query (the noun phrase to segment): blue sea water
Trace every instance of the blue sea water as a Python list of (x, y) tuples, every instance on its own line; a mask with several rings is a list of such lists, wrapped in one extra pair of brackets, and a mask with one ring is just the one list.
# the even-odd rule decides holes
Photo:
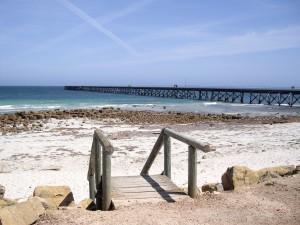
[(79, 108), (94, 107), (117, 106), (143, 105), (166, 104), (178, 104), (192, 102), (187, 100), (180, 100), (160, 98), (150, 97), (146, 97), (127, 95), (106, 94), (93, 92), (67, 91), (62, 87), (48, 87), (28, 86), (24, 87), (20, 86), (2, 86), (0, 89), (0, 112), (9, 111), (44, 109), (63, 108)]
[(300, 107), (273, 106), (238, 104), (234, 104), (214, 102), (206, 102), (195, 100), (190, 100), (166, 98), (126, 95), (108, 94), (93, 92), (70, 91), (64, 90), (64, 87), (53, 87), (21, 86), (0, 86), (0, 113), (5, 113), (9, 112), (35, 110), (59, 109), (84, 108), (97, 108), (110, 106), (136, 110), (173, 111), (181, 111), (209, 113), (224, 113), (259, 114), (293, 114), (300, 115)]

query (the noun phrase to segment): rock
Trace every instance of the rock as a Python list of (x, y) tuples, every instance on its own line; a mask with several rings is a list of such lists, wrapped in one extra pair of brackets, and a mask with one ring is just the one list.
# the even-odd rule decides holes
[(46, 167), (39, 169), (42, 171), (48, 171), (46, 170), (53, 171), (57, 171), (61, 170), (61, 168), (63, 167), (54, 165), (50, 165), (48, 166), (44, 166)]
[(25, 202), (23, 202), (0, 209), (0, 224), (3, 225), (29, 225), (35, 223), (39, 218), (39, 217), (45, 213), (45, 210), (43, 206), (38, 198), (33, 197)]
[(234, 166), (229, 168), (228, 168), (226, 172), (223, 174), (222, 178), (222, 182), (224, 190), (233, 190), (243, 186), (257, 184), (259, 180), (259, 177), (257, 173), (248, 168), (244, 166)]
[(4, 196), (5, 192), (5, 187), (2, 185), (0, 185), (0, 198), (1, 200)]
[(260, 176), (259, 177), (259, 182), (272, 182), (270, 181), (274, 178), (277, 178), (281, 176), (276, 173), (275, 173), (268, 171)]
[[(201, 195), (201, 191), (199, 187), (197, 187), (196, 192), (196, 196), (200, 196)], [(188, 194), (188, 187), (183, 187), (185, 188), (180, 189), (187, 194)]]
[(79, 202), (78, 206), (81, 208), (88, 210), (96, 210), (96, 206), (95, 202), (91, 199), (86, 199), (82, 200), (81, 202)]
[(279, 176), (283, 176), (292, 175), (296, 173), (296, 167), (294, 166), (276, 166), (278, 167), (273, 167), (261, 169), (257, 171), (257, 172), (260, 178), (266, 175), (267, 174), (278, 174)]
[(203, 193), (204, 192), (211, 192), (211, 193), (216, 191), (221, 192), (223, 191), (223, 185), (219, 183), (211, 183), (203, 185), (201, 189)]
[(265, 184), (264, 182), (265, 186), (274, 186), (275, 182), (270, 180), (268, 181), (266, 181)]
[(207, 152), (216, 151), (216, 147), (211, 145), (212, 144), (206, 144), (202, 150), (201, 148), (202, 151)]
[(13, 205), (17, 203), (16, 201), (4, 198), (2, 199), (0, 199), (0, 208), (2, 208), (8, 206)]
[(43, 203), (46, 204), (48, 209), (56, 209), (61, 206), (69, 206), (74, 203), (74, 199), (73, 194), (68, 186), (37, 186), (34, 191), (33, 196), (36, 196), (44, 199), (47, 201)]
[(297, 165), (295, 169), (295, 173), (298, 174), (300, 173), (300, 165)]

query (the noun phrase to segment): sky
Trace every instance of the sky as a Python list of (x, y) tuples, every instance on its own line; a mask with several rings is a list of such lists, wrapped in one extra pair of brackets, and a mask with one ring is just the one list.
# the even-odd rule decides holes
[(175, 84), (179, 86), (219, 87), (300, 87), (300, 0), (225, 0), (101, 0), (0, 0), (0, 85), (142, 85), (171, 86)]

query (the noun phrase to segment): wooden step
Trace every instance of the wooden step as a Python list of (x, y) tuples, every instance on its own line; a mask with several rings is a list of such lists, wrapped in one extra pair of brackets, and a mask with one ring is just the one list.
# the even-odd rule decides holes
[(163, 202), (161, 201), (170, 202), (175, 202), (189, 197), (185, 192), (174, 184), (167, 176), (163, 175), (154, 175), (152, 176), (130, 176), (112, 177), (112, 200), (116, 208), (117, 207), (136, 203), (153, 202)]

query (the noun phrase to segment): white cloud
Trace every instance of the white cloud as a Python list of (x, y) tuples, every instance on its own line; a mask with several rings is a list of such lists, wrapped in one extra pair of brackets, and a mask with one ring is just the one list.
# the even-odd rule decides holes
[[(272, 51), (293, 48), (300, 48), (300, 25), (294, 25), (284, 28), (271, 30), (263, 32), (254, 32), (238, 35), (220, 38), (210, 41), (200, 43), (198, 42), (167, 50), (169, 51), (154, 52), (142, 55), (136, 60), (125, 60), (110, 62), (106, 62), (103, 64), (94, 64), (95, 67), (109, 67), (115, 65), (124, 66), (129, 65), (146, 64), (157, 63), (169, 61), (181, 61), (199, 58), (230, 55), (254, 53)], [(91, 64), (86, 66), (92, 66)]]
[(255, 32), (247, 33), (240, 35), (236, 36), (232, 36), (211, 42), (203, 43), (197, 43), (190, 45), (181, 47), (173, 50), (176, 55), (183, 57), (187, 56), (198, 57), (204, 57), (218, 55), (228, 55), (246, 53), (259, 52), (277, 50), (291, 48), (296, 47), (300, 47), (300, 26), (292, 26), (284, 28), (273, 30), (265, 32)]

